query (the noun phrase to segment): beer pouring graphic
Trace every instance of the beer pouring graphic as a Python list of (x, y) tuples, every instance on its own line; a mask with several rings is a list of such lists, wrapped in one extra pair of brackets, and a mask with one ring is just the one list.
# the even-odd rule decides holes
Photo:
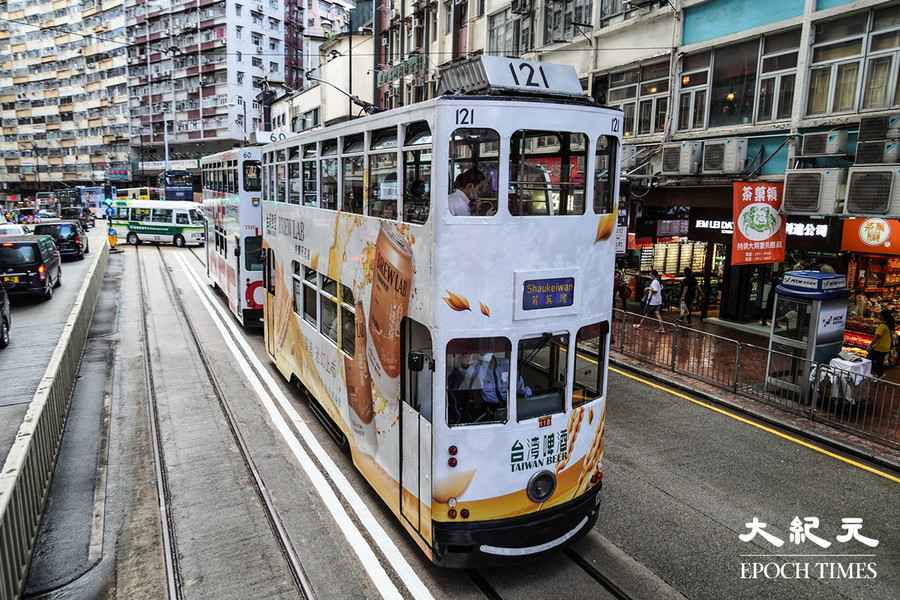
[(368, 320), (367, 350), (369, 370), (377, 392), (389, 404), (397, 404), (399, 400), (399, 379), (401, 363), (401, 323), (408, 311), (413, 273), (413, 258), (410, 244), (393, 223), (382, 223), (376, 240)]

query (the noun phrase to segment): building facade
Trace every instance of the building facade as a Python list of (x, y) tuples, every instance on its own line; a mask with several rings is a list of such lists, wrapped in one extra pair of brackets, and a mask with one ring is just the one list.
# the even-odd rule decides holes
[(125, 0), (13, 0), (0, 2), (0, 106), (2, 121), (0, 140), (0, 184), (9, 192), (34, 191), (68, 183), (98, 181), (110, 178), (129, 178), (130, 171)]

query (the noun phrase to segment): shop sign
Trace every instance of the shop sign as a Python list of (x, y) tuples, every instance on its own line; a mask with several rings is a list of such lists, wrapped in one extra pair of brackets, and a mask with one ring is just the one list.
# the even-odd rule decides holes
[(628, 212), (626, 202), (620, 199), (617, 214), (617, 224), (615, 234), (615, 254), (621, 255), (626, 254), (628, 242), (628, 233), (627, 229), (628, 223)]
[(783, 185), (779, 183), (759, 182), (733, 182), (733, 221), (736, 226), (732, 238), (732, 265), (757, 264), (764, 264), (783, 261), (785, 257), (786, 225), (780, 214)]
[(423, 54), (416, 54), (403, 61), (382, 71), (378, 71), (376, 75), (376, 85), (380, 87), (409, 75), (415, 75), (427, 71), (428, 65), (427, 56)]
[(865, 219), (847, 219), (844, 224), (841, 248), (843, 250), (866, 253), (889, 254), (900, 255), (900, 219), (867, 218)]

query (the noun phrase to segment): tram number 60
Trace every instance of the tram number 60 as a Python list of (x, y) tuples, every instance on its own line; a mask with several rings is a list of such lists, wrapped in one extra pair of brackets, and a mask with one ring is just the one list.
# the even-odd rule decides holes
[(457, 125), (474, 125), (474, 109), (468, 108), (460, 108), (455, 111)]
[[(541, 81), (535, 80), (535, 67), (528, 63), (522, 62), (516, 67), (510, 62), (508, 66), (514, 81), (516, 85), (528, 87), (543, 87), (549, 90), (550, 86), (546, 74), (542, 66), (538, 66), (537, 73), (540, 75)], [(523, 75), (521, 80), (519, 74)]]

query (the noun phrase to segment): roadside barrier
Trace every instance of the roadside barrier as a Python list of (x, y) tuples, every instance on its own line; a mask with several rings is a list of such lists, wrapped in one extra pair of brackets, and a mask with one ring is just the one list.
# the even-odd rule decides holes
[(50, 485), (67, 416), (75, 380), (108, 260), (108, 246), (104, 243), (97, 261), (93, 264), (82, 285), (46, 371), (29, 406), (0, 474), (0, 600), (14, 600), (21, 594), (31, 558), (31, 550), (37, 534)]
[(610, 348), (626, 356), (720, 388), (847, 431), (895, 448), (900, 448), (900, 386), (885, 380), (833, 368), (828, 365), (811, 362), (792, 354), (774, 351), (666, 321), (659, 332), (660, 323), (654, 319), (616, 309), (614, 315)]

